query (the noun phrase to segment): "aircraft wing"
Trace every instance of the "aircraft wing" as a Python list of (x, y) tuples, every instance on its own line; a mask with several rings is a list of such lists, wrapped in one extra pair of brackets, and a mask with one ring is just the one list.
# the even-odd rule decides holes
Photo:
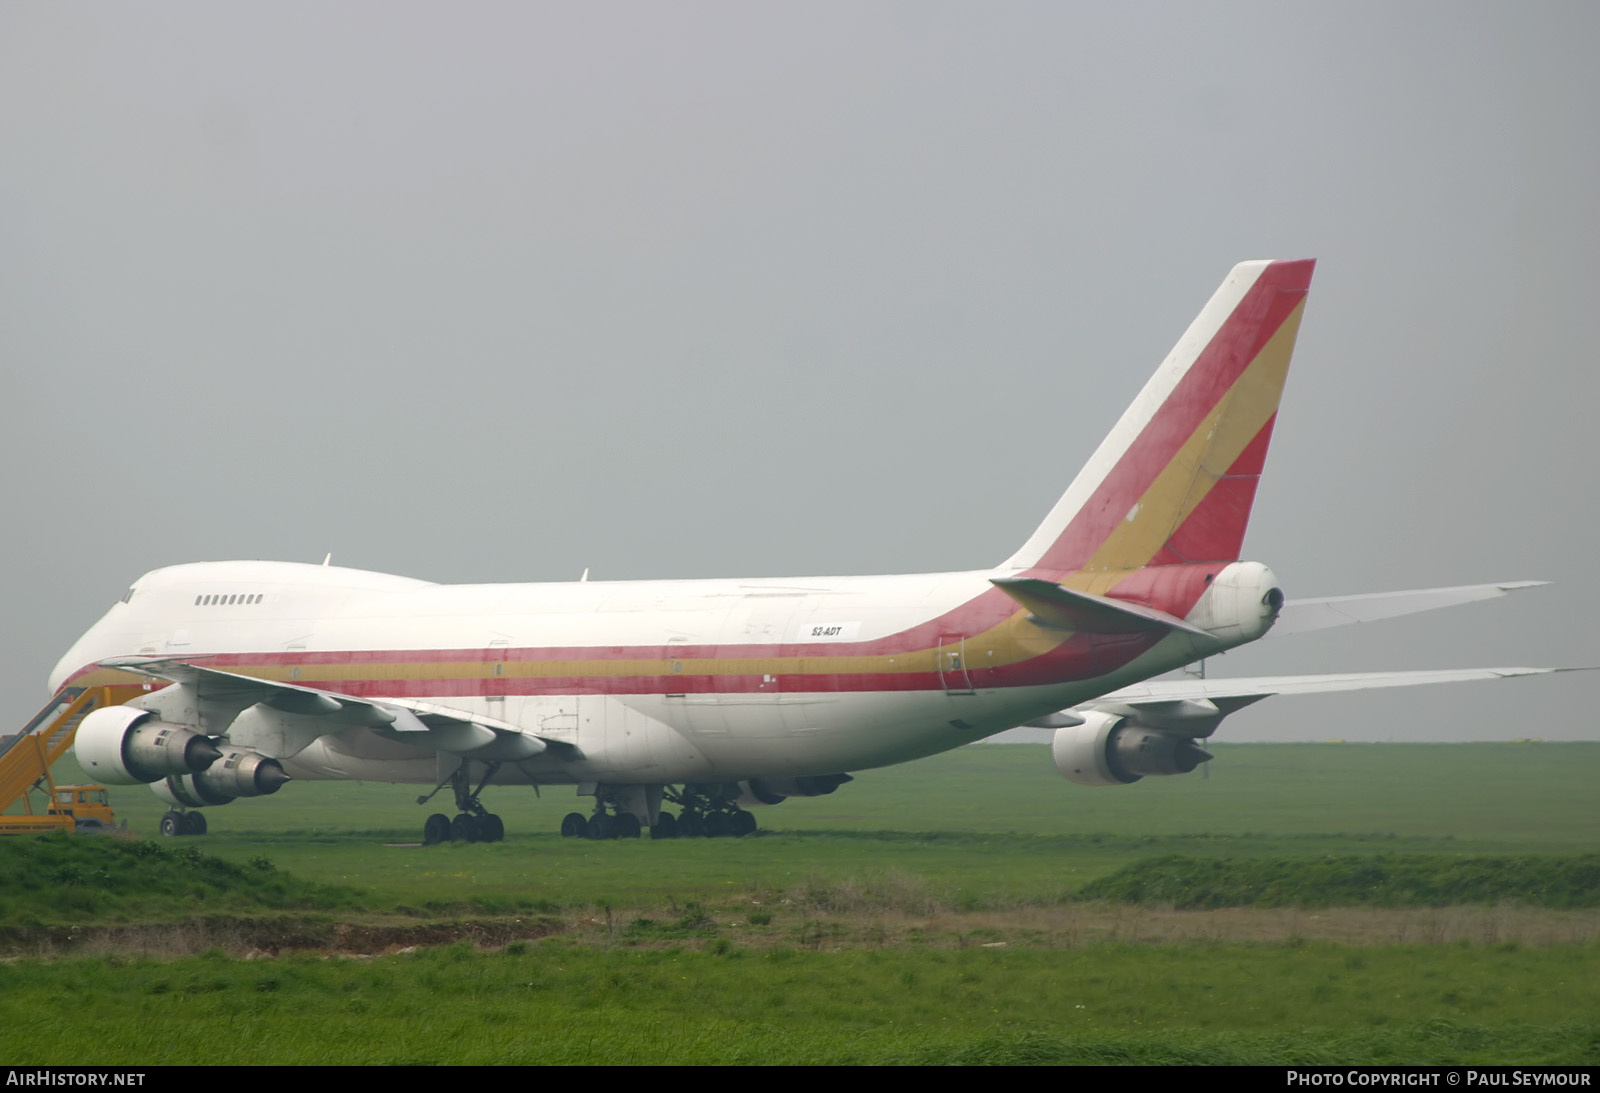
[(1498, 597), (1517, 590), (1542, 586), (1549, 583), (1544, 581), (1517, 581), (1499, 583), (1390, 592), (1286, 601), (1271, 631), (1274, 635), (1299, 633), (1352, 624), (1375, 621)]
[(1229, 703), (1235, 708), (1273, 695), (1322, 693), (1504, 678), (1551, 673), (1576, 669), (1521, 667), (1496, 667), (1476, 669), (1450, 669), (1264, 677), (1146, 681), (1108, 694), (1089, 704), (1097, 708), (1110, 704), (1137, 706), (1178, 701), (1208, 701)]
[(1089, 713), (1128, 718), (1130, 722), (1143, 727), (1198, 736), (1210, 735), (1227, 715), (1263, 699), (1280, 694), (1310, 694), (1507, 678), (1588, 669), (1519, 667), (1475, 668), (1240, 678), (1157, 680), (1135, 684), (1031, 723), (1029, 727), (1060, 728), (1084, 724)]
[(278, 758), (294, 754), (318, 736), (352, 727), (368, 727), (403, 741), (457, 753), (492, 751), (486, 758), (528, 758), (561, 741), (548, 741), (501, 720), (440, 705), (403, 698), (366, 699), (282, 681), (264, 679), (197, 664), (193, 660), (134, 656), (100, 661), (101, 666), (155, 677), (189, 688), (202, 712), (215, 708), (223, 725), (232, 722), (240, 711), (258, 704), (287, 717), (269, 719), (270, 729), (234, 741)]

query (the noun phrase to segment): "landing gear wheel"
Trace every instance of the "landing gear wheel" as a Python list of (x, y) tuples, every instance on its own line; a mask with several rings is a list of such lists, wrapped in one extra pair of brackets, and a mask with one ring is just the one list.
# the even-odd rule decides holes
[(642, 826), (637, 816), (631, 813), (622, 813), (615, 817), (616, 831), (616, 838), (636, 839), (641, 837)]
[(723, 837), (732, 833), (732, 823), (727, 813), (715, 812), (705, 816), (704, 828), (706, 837)]
[(651, 839), (668, 839), (677, 837), (678, 833), (676, 820), (673, 814), (664, 811), (659, 813), (657, 823), (650, 828)]
[(184, 815), (182, 829), (180, 833), (184, 835), (200, 836), (206, 834), (207, 828), (207, 823), (203, 814), (199, 812), (189, 812)]
[(470, 764), (460, 764), (429, 793), (417, 798), (417, 804), (425, 804), (448, 785), (452, 788), (457, 812), (453, 820), (444, 814), (436, 813), (429, 816), (424, 825), (424, 845), (434, 845), (447, 839), (454, 842), (497, 842), (504, 838), (504, 825), (500, 818), (486, 809), (480, 801), (480, 793), (493, 779), (501, 763), (495, 761), (487, 763), (475, 791), (469, 778)]
[(735, 812), (732, 817), (732, 834), (737, 837), (743, 837), (755, 833), (758, 827), (757, 818), (750, 812), (742, 809)]
[(686, 811), (680, 816), (677, 828), (677, 834), (682, 837), (699, 837), (707, 834), (704, 821), (698, 812)]
[(169, 811), (162, 816), (159, 825), (160, 834), (164, 837), (174, 837), (183, 833), (184, 825), (183, 815), (175, 811)]
[(429, 816), (424, 824), (423, 839), (424, 845), (435, 845), (450, 840), (451, 836), (451, 822), (448, 816), (436, 813)]
[(615, 817), (601, 813), (590, 818), (587, 822), (587, 838), (594, 840), (605, 840), (617, 838), (617, 829)]
[(587, 819), (583, 814), (576, 812), (566, 814), (561, 823), (560, 833), (563, 837), (574, 838), (586, 837), (587, 831)]

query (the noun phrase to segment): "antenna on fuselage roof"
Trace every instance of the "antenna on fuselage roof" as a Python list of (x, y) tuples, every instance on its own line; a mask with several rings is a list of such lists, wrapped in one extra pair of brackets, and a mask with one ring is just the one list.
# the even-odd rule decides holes
[(322, 566), (326, 567), (330, 566), (332, 554), (329, 551), (325, 556)]
[(587, 566), (583, 572), (580, 578), (580, 583), (587, 582), (589, 575), (590, 570)]

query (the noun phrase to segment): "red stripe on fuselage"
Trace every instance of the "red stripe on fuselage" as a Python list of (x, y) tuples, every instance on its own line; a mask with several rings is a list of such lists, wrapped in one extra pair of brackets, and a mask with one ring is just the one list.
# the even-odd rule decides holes
[[(581, 694), (640, 695), (850, 693), (946, 690), (948, 682), (937, 672), (750, 673), (746, 674), (707, 673), (588, 676), (376, 677), (368, 679), (298, 680), (299, 684), (360, 698), (458, 698)], [(1076, 634), (1046, 653), (1021, 662), (990, 668), (978, 660), (969, 660), (966, 673), (974, 688), (985, 689), (1046, 685), (1084, 681), (1119, 668), (1160, 641), (1160, 634), (1110, 637)], [(234, 655), (231, 669), (247, 675), (251, 668), (280, 668), (290, 663), (279, 655)], [(396, 651), (389, 665), (402, 666), (433, 654)], [(317, 653), (321, 665), (342, 666), (341, 653)], [(519, 663), (513, 658), (480, 662), (483, 666)]]
[[(443, 698), (494, 695), (727, 693), (732, 694), (943, 690), (948, 684), (937, 672), (825, 672), (762, 671), (758, 662), (748, 674), (695, 673), (693, 661), (862, 659), (930, 652), (955, 634), (968, 638), (967, 676), (976, 688), (1017, 687), (1079, 681), (1101, 675), (1148, 648), (1155, 638), (1133, 651), (1121, 638), (1115, 648), (1094, 635), (1072, 634), (1047, 651), (1020, 661), (990, 667), (973, 640), (1019, 614), (1014, 599), (992, 588), (934, 619), (877, 640), (843, 643), (722, 644), (583, 647), (274, 651), (227, 653), (190, 657), (200, 666), (247, 675), (254, 669), (307, 669), (305, 676), (289, 682), (362, 698)], [(494, 675), (492, 665), (630, 660), (682, 662), (691, 670), (687, 673), (542, 676)], [(427, 664), (482, 665), (483, 675), (437, 677), (421, 675)], [(373, 668), (366, 678), (316, 679), (317, 667)], [(99, 668), (90, 664), (72, 675), (69, 685)]]

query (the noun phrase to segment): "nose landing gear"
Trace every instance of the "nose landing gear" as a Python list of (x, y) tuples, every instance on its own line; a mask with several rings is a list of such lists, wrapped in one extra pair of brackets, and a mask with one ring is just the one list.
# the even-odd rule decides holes
[(207, 834), (207, 825), (205, 817), (200, 811), (171, 810), (163, 815), (159, 823), (160, 834), (164, 837), (189, 836), (197, 836)]

